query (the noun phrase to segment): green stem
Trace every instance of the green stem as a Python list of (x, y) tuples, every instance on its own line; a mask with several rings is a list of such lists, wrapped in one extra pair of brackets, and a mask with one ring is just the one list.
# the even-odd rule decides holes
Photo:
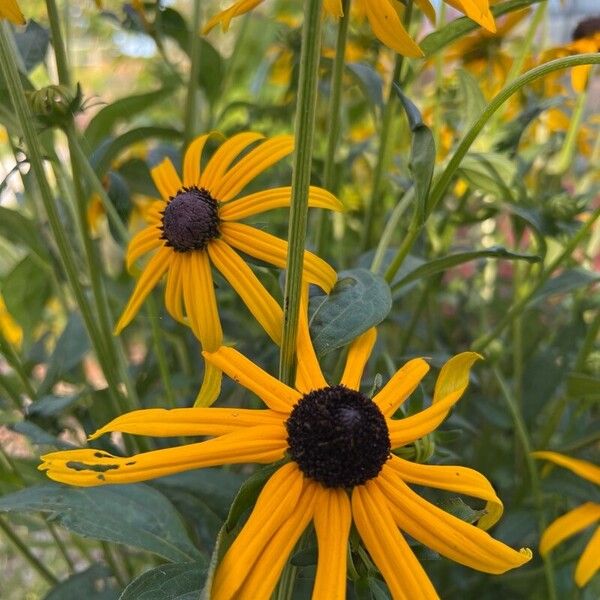
[(599, 308), (593, 320), (587, 329), (584, 340), (577, 356), (574, 366), (574, 371), (582, 371), (585, 366), (585, 362), (588, 356), (593, 349), (600, 332), (600, 310)]
[(27, 546), (11, 528), (5, 521), (3, 517), (0, 516), (0, 529), (10, 541), (17, 549), (21, 555), (31, 566), (35, 570), (45, 579), (47, 583), (53, 587), (59, 583), (59, 581), (41, 562), (29, 549)]
[(0, 350), (5, 357), (8, 363), (15, 372), (25, 391), (31, 400), (35, 400), (37, 395), (30, 382), (29, 377), (18, 355), (12, 346), (4, 337), (0, 331)]
[(18, 411), (22, 411), (23, 409), (20, 396), (18, 391), (14, 389), (13, 385), (11, 381), (7, 376), (0, 372), (0, 391), (4, 390), (5, 394), (10, 398), (14, 405), (14, 408), (18, 410)]
[(186, 145), (190, 143), (194, 137), (198, 132), (198, 116), (199, 112), (198, 97), (199, 88), (198, 84), (198, 80), (200, 68), (201, 50), (201, 37), (199, 33), (202, 15), (201, 6), (201, 0), (194, 0), (193, 7), (190, 42), (190, 63), (184, 119), (184, 133)]
[(55, 0), (46, 0), (46, 4), (51, 33), (52, 42), (56, 63), (59, 82), (62, 86), (70, 87), (71, 81), (66, 51), (62, 36), (60, 22), (60, 18), (57, 6)]
[(284, 318), (279, 373), (282, 382), (293, 385), (296, 364), (295, 360), (297, 332), (302, 286), (303, 261), (305, 245), (308, 203), (315, 121), (319, 61), (321, 44), (322, 0), (305, 0), (304, 20), (300, 61), (299, 87), (295, 126), (296, 144), (294, 159), (292, 181), (292, 192), (288, 238), (288, 248), (284, 297)]
[(112, 552), (110, 545), (106, 541), (101, 541), (101, 546), (103, 551), (103, 555), (106, 562), (112, 571), (118, 582), (123, 588), (127, 586), (128, 582), (122, 570), (115, 559)]
[[(522, 413), (516, 400), (513, 396), (506, 382), (497, 368), (493, 368), (494, 374), (497, 380), (506, 403), (513, 419), (516, 433), (522, 447), (529, 475), (531, 490), (533, 494), (538, 516), (538, 524), (540, 529), (540, 533), (544, 531), (547, 524), (544, 511), (544, 501), (541, 490), (537, 469), (534, 460), (531, 455), (533, 449), (531, 445), (530, 439)], [(543, 561), (549, 600), (557, 600), (557, 593), (555, 585), (555, 578), (552, 560), (550, 555), (542, 557)]]
[[(555, 71), (570, 68), (581, 65), (600, 64), (600, 55), (590, 53), (560, 58), (538, 66), (522, 75), (502, 90), (494, 97), (471, 127), (456, 149), (441, 175), (437, 177), (430, 193), (427, 216), (431, 214), (445, 194), (455, 175), (463, 159), (478, 135), (497, 110), (514, 94), (526, 85)], [(390, 281), (402, 264), (420, 233), (426, 220), (422, 223), (418, 223), (413, 219), (407, 235), (398, 251), (397, 255), (386, 275), (386, 279)]]
[[(350, 8), (351, 0), (342, 0), (342, 7), (343, 15), (339, 20), (336, 44), (336, 50), (331, 79), (331, 86), (328, 111), (328, 135), (323, 178), (325, 188), (335, 194), (336, 188), (335, 157), (341, 130), (341, 116), (340, 112), (348, 28), (350, 17)], [(323, 254), (326, 248), (329, 214), (325, 211), (319, 211), (316, 229), (316, 246), (318, 254)]]
[(75, 565), (69, 554), (65, 545), (54, 525), (43, 517), (46, 525), (48, 529), (67, 565), (69, 570), (72, 574), (76, 572)]

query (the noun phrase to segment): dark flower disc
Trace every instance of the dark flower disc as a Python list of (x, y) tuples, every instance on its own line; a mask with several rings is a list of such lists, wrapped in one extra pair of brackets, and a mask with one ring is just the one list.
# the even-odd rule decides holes
[(600, 17), (592, 17), (579, 22), (574, 30), (572, 36), (572, 40), (578, 40), (584, 38), (593, 36), (600, 31)]
[(162, 224), (162, 239), (166, 239), (166, 245), (171, 247), (178, 252), (184, 252), (193, 250), (204, 249), (210, 240), (219, 236), (219, 223), (217, 203), (206, 189), (194, 187), (182, 188), (169, 202), (163, 213)]
[(383, 465), (389, 457), (391, 448), (388, 429), (383, 415), (375, 403), (365, 395), (341, 385), (315, 390), (305, 395), (294, 407), (286, 423), (288, 438), (289, 454), (305, 475), (328, 487), (341, 487), (348, 488), (362, 484), (378, 475)]

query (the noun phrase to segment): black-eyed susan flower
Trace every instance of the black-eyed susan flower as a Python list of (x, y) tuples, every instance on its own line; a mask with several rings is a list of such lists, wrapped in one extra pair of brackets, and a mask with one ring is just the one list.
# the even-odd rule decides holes
[[(181, 178), (168, 157), (151, 170), (152, 178), (162, 198), (151, 206), (147, 213), (149, 225), (135, 236), (128, 245), (126, 261), (128, 269), (143, 255), (153, 251), (115, 328), (116, 335), (131, 322), (147, 296), (166, 274), (165, 302), (168, 312), (178, 321), (188, 323), (204, 349), (214, 351), (222, 344), (222, 333), (211, 270), (213, 264), (240, 296), (267, 333), (276, 343), (280, 342), (282, 326), (282, 309), (236, 251), (241, 252), (282, 268), (286, 265), (287, 242), (238, 221), (276, 208), (290, 206), (291, 187), (272, 188), (237, 198), (246, 185), (268, 168), (293, 151), (293, 137), (281, 135), (266, 139), (259, 133), (245, 132), (234, 136), (222, 143), (205, 166), (201, 169), (201, 156), (210, 134), (201, 136), (191, 143), (185, 154)], [(336, 273), (328, 264), (310, 252), (306, 252), (304, 259), (304, 278), (328, 292), (336, 282)], [(206, 363), (204, 380), (197, 402), (210, 405), (216, 398), (220, 389), (221, 373), (216, 367)], [(321, 188), (311, 187), (309, 193), (309, 206), (339, 210), (342, 206), (335, 197)]]
[(20, 347), (23, 339), (23, 331), (20, 325), (15, 320), (8, 310), (5, 303), (4, 299), (0, 293), (0, 334), (11, 344), (17, 347)]
[[(391, 450), (412, 443), (436, 429), (467, 388), (470, 369), (479, 356), (471, 352), (456, 355), (443, 366), (436, 383), (431, 406), (411, 416), (394, 420), (393, 414), (415, 389), (430, 367), (421, 357), (404, 365), (372, 399), (360, 391), (360, 380), (377, 335), (373, 328), (352, 342), (340, 384), (330, 386), (323, 376), (310, 341), (305, 313), (301, 319), (298, 342), (298, 370), (295, 388), (282, 384), (231, 347), (204, 354), (206, 359), (263, 400), (268, 408), (260, 410), (223, 408), (161, 409), (134, 411), (115, 419), (91, 437), (114, 431), (146, 435), (212, 435), (213, 439), (199, 443), (154, 451), (124, 458), (91, 449), (56, 452), (43, 456), (41, 467), (50, 478), (68, 484), (84, 486), (141, 481), (199, 467), (248, 462), (269, 463), (286, 457), (290, 460), (278, 469), (263, 488), (249, 519), (225, 555), (216, 572), (210, 597), (214, 600), (268, 600), (286, 562), (303, 531), (313, 521), (318, 543), (318, 563), (312, 598), (333, 600), (345, 598), (348, 536), (353, 522), (369, 554), (383, 575), (394, 599), (437, 599), (436, 591), (405, 539), (404, 532), (452, 560), (484, 572), (501, 573), (524, 564), (532, 557), (529, 549), (515, 551), (483, 531), (497, 521), (504, 508), (489, 482), (479, 472), (463, 467), (415, 464), (392, 454)], [(409, 487), (414, 484), (455, 492), (486, 500), (488, 512), (476, 526), (460, 520), (422, 498)]]
[(16, 0), (2, 0), (0, 3), (0, 19), (6, 19), (14, 24), (21, 25), (25, 23), (25, 19), (22, 13)]
[[(406, 56), (415, 57), (424, 56), (419, 47), (412, 39), (403, 25), (400, 13), (400, 4), (394, 0), (355, 0), (352, 10), (359, 19), (367, 18), (375, 36), (384, 44), (398, 53)], [(489, 7), (489, 0), (443, 0), (448, 4), (456, 8), (485, 28), (491, 31), (495, 30), (494, 19)], [(265, 0), (237, 0), (232, 6), (213, 16), (205, 26), (204, 32), (207, 33), (219, 24), (226, 32), (232, 19), (246, 13), (260, 5)], [(323, 9), (329, 15), (335, 18), (340, 18), (343, 14), (341, 0), (324, 0)], [(416, 3), (430, 19), (436, 15), (429, 0), (416, 0)]]
[[(597, 524), (600, 520), (600, 504), (593, 502), (587, 502), (554, 520), (543, 533), (540, 542), (540, 553), (543, 557), (559, 544), (585, 529)], [(579, 559), (575, 571), (575, 581), (578, 587), (584, 587), (600, 569), (600, 528), (597, 527)], [(547, 460), (557, 465), (568, 469), (577, 475), (595, 484), (600, 486), (600, 467), (589, 462), (549, 451), (540, 451), (532, 453), (535, 458)]]

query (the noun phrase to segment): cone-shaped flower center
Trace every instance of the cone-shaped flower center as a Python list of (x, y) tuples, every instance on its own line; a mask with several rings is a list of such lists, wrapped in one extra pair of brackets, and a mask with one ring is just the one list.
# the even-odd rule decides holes
[(216, 238), (219, 234), (219, 223), (217, 203), (206, 189), (194, 187), (183, 188), (171, 199), (163, 213), (162, 224), (162, 238), (166, 240), (166, 245), (171, 247), (178, 252), (184, 252), (193, 250), (204, 249), (210, 240)]
[(390, 454), (390, 440), (385, 418), (375, 403), (365, 395), (344, 386), (339, 385), (312, 391), (304, 396), (294, 407), (286, 423), (288, 435), (289, 454), (304, 474), (328, 487), (351, 487), (362, 484), (377, 476)]
[(573, 40), (577, 40), (583, 38), (590, 37), (600, 32), (600, 17), (592, 17), (579, 22), (574, 31), (572, 35)]

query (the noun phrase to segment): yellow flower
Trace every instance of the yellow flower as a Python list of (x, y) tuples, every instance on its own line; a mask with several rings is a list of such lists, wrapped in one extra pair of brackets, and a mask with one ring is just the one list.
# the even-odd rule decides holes
[(17, 0), (0, 0), (0, 18), (9, 20), (11, 22), (18, 25), (22, 25), (25, 24), (25, 19), (16, 1)]
[[(551, 523), (546, 529), (541, 537), (539, 549), (543, 557), (556, 546), (586, 528), (600, 521), (600, 504), (593, 502), (587, 502), (563, 515)], [(584, 587), (600, 569), (600, 527), (596, 529), (578, 561), (575, 572), (575, 581), (578, 587)], [(577, 475), (595, 484), (600, 486), (600, 467), (591, 463), (579, 459), (575, 459), (555, 452), (547, 451), (540, 451), (532, 453), (535, 458), (548, 460), (555, 464), (568, 469)]]
[[(233, 201), (244, 187), (265, 170), (293, 151), (293, 138), (285, 134), (264, 140), (260, 133), (246, 132), (235, 135), (222, 144), (202, 170), (200, 163), (204, 147), (211, 134), (201, 136), (191, 143), (185, 154), (182, 179), (168, 157), (150, 171), (162, 199), (153, 203), (146, 214), (150, 225), (133, 237), (128, 247), (126, 259), (128, 269), (144, 254), (155, 252), (144, 269), (115, 329), (117, 335), (132, 321), (147, 296), (163, 277), (168, 274), (165, 295), (166, 309), (176, 320), (188, 323), (204, 349), (215, 350), (222, 344), (222, 333), (211, 271), (211, 263), (232, 286), (271, 338), (279, 344), (282, 330), (282, 309), (235, 250), (240, 251), (281, 268), (286, 264), (287, 242), (260, 230), (238, 222), (242, 219), (290, 204), (291, 187), (282, 187), (256, 192)], [(325, 262), (307, 251), (304, 258), (304, 278), (329, 292), (337, 278), (335, 271)], [(197, 402), (210, 405), (219, 394), (221, 374), (216, 367), (206, 363), (204, 380)], [(309, 206), (341, 210), (341, 202), (322, 188), (310, 187)], [(237, 157), (259, 141), (257, 145), (234, 163)]]
[[(424, 55), (419, 47), (411, 38), (404, 26), (399, 14), (402, 4), (396, 0), (355, 0), (353, 9), (358, 18), (367, 18), (375, 36), (385, 45), (403, 55), (413, 57), (420, 57)], [(489, 8), (489, 0), (444, 0), (490, 31), (496, 31), (493, 16)], [(223, 30), (227, 31), (233, 18), (246, 13), (260, 5), (265, 0), (237, 0), (231, 7), (217, 14), (210, 19), (203, 30), (207, 33), (220, 23)], [(340, 18), (343, 14), (341, 0), (324, 0), (323, 5), (324, 11), (329, 15), (335, 18)], [(434, 8), (428, 0), (416, 0), (416, 2), (429, 18), (435, 17)]]
[[(415, 464), (390, 453), (391, 449), (408, 445), (438, 428), (467, 387), (471, 365), (480, 357), (469, 351), (447, 361), (438, 377), (431, 406), (414, 415), (398, 419), (391, 418), (419, 384), (429, 368), (421, 357), (406, 363), (372, 399), (359, 391), (362, 374), (377, 337), (373, 328), (352, 342), (340, 384), (329, 386), (322, 373), (309, 337), (306, 313), (302, 311), (298, 343), (298, 374), (294, 388), (273, 378), (233, 348), (224, 347), (205, 355), (206, 359), (263, 400), (268, 408), (260, 410), (229, 408), (153, 409), (125, 413), (95, 433), (92, 438), (113, 430), (142, 435), (213, 435), (208, 441), (119, 458), (90, 448), (43, 455), (40, 467), (53, 480), (80, 486), (141, 481), (195, 468), (248, 462), (269, 463), (288, 457), (289, 461), (277, 470), (264, 487), (247, 522), (223, 558), (215, 574), (211, 595), (212, 600), (268, 600), (301, 533), (313, 521), (318, 543), (318, 563), (312, 598), (319, 599), (344, 599), (349, 529), (353, 521), (364, 545), (384, 577), (394, 599), (435, 599), (438, 594), (403, 536), (402, 531), (450, 559), (483, 572), (498, 574), (526, 563), (532, 556), (528, 549), (515, 551), (483, 531), (498, 520), (504, 508), (490, 483), (478, 472), (464, 467)], [(422, 485), (467, 495), (487, 501), (487, 513), (476, 526), (460, 520), (420, 497), (409, 485)]]
[(11, 344), (17, 347), (21, 347), (23, 336), (23, 330), (8, 311), (3, 298), (0, 294), (0, 331), (3, 337)]

